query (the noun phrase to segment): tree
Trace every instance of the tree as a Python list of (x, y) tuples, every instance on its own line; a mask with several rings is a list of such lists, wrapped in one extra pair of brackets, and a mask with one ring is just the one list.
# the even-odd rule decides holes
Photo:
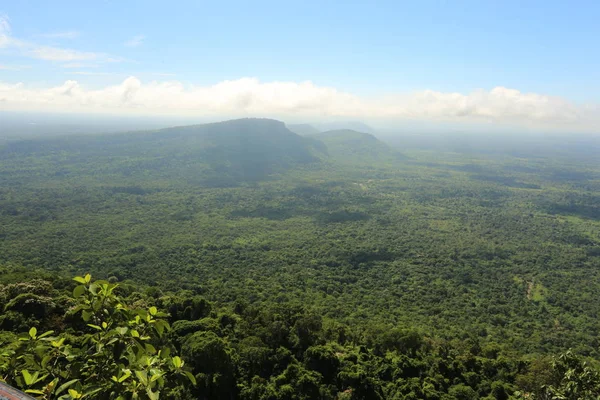
[(80, 315), (85, 327), (80, 337), (63, 332), (57, 336), (52, 330), (38, 335), (37, 327), (31, 327), (27, 333), (20, 336), (17, 347), (4, 354), (0, 360), (0, 370), (8, 383), (42, 399), (76, 399), (93, 398), (127, 400), (132, 399), (158, 399), (161, 393), (173, 391), (183, 379), (195, 382), (194, 376), (184, 369), (184, 361), (176, 355), (171, 356), (172, 346), (167, 342), (165, 333), (170, 327), (164, 318), (169, 315), (158, 311), (156, 307), (133, 309), (126, 304), (114, 293), (117, 286), (106, 281), (92, 281), (90, 274), (73, 279), (80, 284), (72, 291), (77, 305), (69, 313)]
[(575, 355), (570, 350), (553, 359), (552, 366), (556, 377), (554, 383), (546, 387), (546, 391), (549, 399), (563, 399), (567, 400), (584, 399), (597, 399), (600, 395), (600, 373), (588, 365), (588, 363)]

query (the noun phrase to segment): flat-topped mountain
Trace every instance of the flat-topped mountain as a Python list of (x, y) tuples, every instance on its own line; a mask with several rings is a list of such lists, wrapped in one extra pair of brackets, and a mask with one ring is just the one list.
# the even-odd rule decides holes
[(314, 124), (315, 128), (322, 132), (337, 130), (352, 130), (372, 134), (376, 133), (375, 129), (361, 121), (332, 121), (319, 123)]
[(282, 172), (296, 165), (317, 162), (319, 153), (325, 151), (321, 143), (298, 135), (288, 130), (283, 122), (269, 119), (239, 119), (216, 123), (176, 127), (157, 130), (114, 134), (68, 136), (10, 142), (0, 148), (0, 156), (14, 159), (17, 164), (31, 156), (34, 163), (46, 158), (57, 170), (44, 172), (68, 175), (70, 170), (83, 164), (88, 168), (96, 167), (91, 173), (98, 176), (100, 172), (117, 175), (142, 177), (150, 172), (170, 178), (186, 179), (209, 185), (228, 185), (234, 182), (265, 179), (268, 175)]

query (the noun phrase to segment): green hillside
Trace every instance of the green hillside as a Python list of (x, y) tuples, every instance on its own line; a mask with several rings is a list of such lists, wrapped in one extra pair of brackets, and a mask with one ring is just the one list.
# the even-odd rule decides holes
[(401, 160), (405, 158), (401, 153), (396, 151), (380, 140), (371, 134), (350, 130), (333, 130), (316, 134), (309, 136), (322, 142), (327, 146), (328, 154), (337, 161), (351, 164), (364, 163), (374, 165), (384, 162), (393, 162)]
[(7, 160), (30, 161), (29, 169), (44, 166), (34, 175), (12, 171), (9, 163), (5, 164), (4, 177), (8, 179), (42, 179), (59, 176), (66, 179), (73, 174), (102, 182), (129, 181), (134, 177), (138, 180), (174, 179), (186, 183), (210, 186), (228, 186), (246, 182), (261, 180), (299, 165), (318, 162), (318, 151), (313, 140), (303, 138), (287, 129), (282, 122), (265, 119), (241, 119), (211, 124), (177, 127), (153, 131), (103, 135), (83, 135), (11, 142), (0, 148), (0, 155)]

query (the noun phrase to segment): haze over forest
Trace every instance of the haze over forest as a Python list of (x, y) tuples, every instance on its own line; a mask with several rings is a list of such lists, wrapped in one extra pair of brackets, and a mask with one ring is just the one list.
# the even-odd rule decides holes
[(347, 400), (398, 399), (455, 400), (575, 400), (600, 399), (600, 86), (600, 53), (595, 51), (600, 7), (596, 2), (335, 2), (105, 2), (90, 4), (69, 1), (0, 3), (0, 398), (6, 397), (4, 383), (39, 399), (174, 400)]

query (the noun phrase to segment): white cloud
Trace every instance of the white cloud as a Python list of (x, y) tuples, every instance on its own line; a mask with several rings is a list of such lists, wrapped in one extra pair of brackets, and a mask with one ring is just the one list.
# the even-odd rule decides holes
[(54, 32), (38, 35), (41, 37), (52, 39), (74, 39), (80, 36), (80, 32), (71, 30), (71, 31)]
[[(340, 117), (387, 121), (418, 120), (429, 121), (482, 122), (577, 131), (592, 131), (600, 125), (600, 108), (596, 105), (580, 106), (569, 102), (562, 98), (498, 87), (488, 90), (477, 90), (470, 93), (447, 93), (428, 90), (379, 98), (365, 98), (330, 87), (317, 86), (311, 82), (261, 82), (254, 78), (243, 78), (203, 87), (185, 85), (177, 81), (150, 82), (142, 83), (137, 77), (129, 77), (119, 84), (98, 89), (89, 89), (75, 81), (68, 81), (59, 87), (41, 88), (30, 88), (22, 84), (13, 85), (0, 83), (0, 101), (4, 109), (54, 111), (128, 113), (160, 115), (174, 114), (183, 115), (224, 116), (265, 116), (285, 118), (298, 117), (309, 119)], [(88, 72), (78, 71), (82, 74), (105, 74)]]
[(137, 35), (133, 37), (125, 42), (124, 45), (128, 47), (137, 47), (143, 44), (143, 43), (145, 39), (145, 35)]
[(0, 48), (9, 48), (14, 49), (19, 52), (22, 56), (49, 61), (60, 61), (64, 62), (79, 61), (88, 61), (93, 60), (97, 62), (117, 62), (123, 60), (102, 53), (88, 52), (71, 49), (52, 46), (47, 46), (21, 39), (11, 36), (11, 29), (8, 17), (0, 14)]
[(104, 56), (100, 54), (92, 52), (83, 52), (71, 49), (67, 49), (49, 46), (29, 45), (25, 44), (22, 46), (25, 54), (33, 58), (50, 61), (76, 61), (80, 60), (84, 61), (95, 60), (100, 60)]

